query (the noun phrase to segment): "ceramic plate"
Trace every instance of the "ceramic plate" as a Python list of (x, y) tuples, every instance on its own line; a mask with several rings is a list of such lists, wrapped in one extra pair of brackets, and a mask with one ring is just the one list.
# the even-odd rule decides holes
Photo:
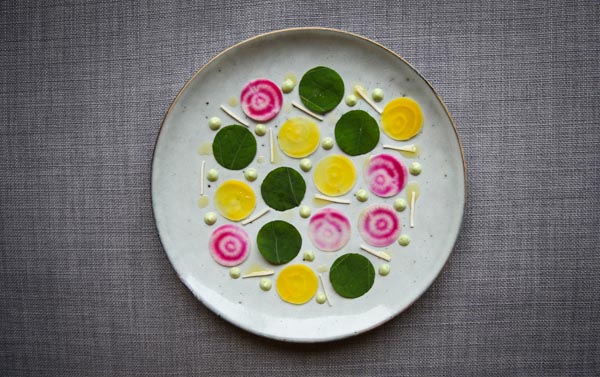
[[(448, 260), (459, 232), (465, 203), (465, 167), (460, 144), (453, 121), (443, 103), (427, 81), (402, 58), (379, 44), (359, 36), (335, 30), (318, 28), (303, 28), (278, 31), (251, 38), (224, 51), (197, 72), (177, 95), (166, 115), (155, 148), (152, 172), (152, 203), (159, 235), (169, 259), (180, 278), (199, 300), (224, 319), (246, 330), (265, 337), (294, 342), (314, 342), (338, 339), (364, 332), (389, 320), (410, 306), (431, 284)], [(419, 102), (424, 115), (423, 131), (408, 142), (393, 141), (382, 132), (378, 147), (370, 154), (383, 153), (382, 144), (404, 145), (414, 143), (421, 147), (421, 156), (413, 160), (391, 151), (407, 165), (416, 160), (423, 166), (423, 173), (408, 179), (420, 183), (421, 193), (415, 207), (415, 228), (408, 227), (409, 211), (399, 212), (403, 232), (413, 240), (404, 248), (395, 243), (387, 249), (392, 256), (390, 274), (384, 277), (378, 274), (370, 291), (357, 299), (345, 299), (335, 293), (325, 272), (319, 290), (328, 294), (331, 305), (317, 303), (314, 298), (304, 305), (292, 305), (280, 300), (275, 287), (266, 292), (259, 289), (259, 278), (231, 279), (228, 268), (216, 264), (208, 250), (208, 238), (216, 227), (230, 222), (221, 216), (213, 227), (203, 222), (205, 212), (215, 211), (211, 196), (221, 181), (232, 178), (244, 181), (243, 171), (230, 171), (219, 166), (212, 155), (206, 153), (216, 133), (208, 128), (208, 118), (219, 116), (225, 125), (236, 123), (219, 109), (223, 104), (249, 122), (252, 131), (256, 123), (245, 117), (237, 101), (244, 84), (255, 78), (267, 78), (279, 84), (292, 72), (300, 79), (307, 70), (320, 65), (327, 66), (337, 71), (344, 80), (347, 95), (358, 82), (368, 89), (382, 88), (385, 94), (381, 107), (393, 98), (407, 96)], [(367, 188), (361, 172), (368, 155), (352, 157), (357, 168), (358, 178), (353, 190), (342, 198), (350, 199), (351, 205), (330, 204), (346, 213), (353, 223), (353, 234), (347, 246), (338, 252), (321, 252), (314, 247), (306, 233), (308, 221), (298, 216), (298, 208), (282, 212), (272, 211), (252, 224), (244, 226), (252, 242), (251, 255), (240, 267), (242, 271), (256, 264), (271, 268), (275, 271), (272, 282), (284, 266), (271, 266), (263, 259), (256, 246), (256, 235), (261, 226), (270, 221), (280, 219), (291, 223), (301, 232), (303, 239), (302, 251), (290, 264), (303, 263), (317, 272), (319, 266), (330, 266), (336, 258), (345, 253), (363, 253), (373, 264), (376, 270), (385, 261), (360, 251), (361, 240), (355, 225), (359, 213), (368, 205), (378, 202), (391, 204), (395, 198), (381, 199), (371, 195), (366, 203), (359, 203), (353, 195), (360, 188)], [(279, 166), (298, 168), (299, 160), (285, 157), (281, 151), (275, 165), (269, 162), (269, 137), (257, 137), (258, 156), (266, 156), (266, 163), (257, 158), (250, 166), (258, 170), (259, 178), (250, 184), (258, 196), (255, 213), (266, 207), (260, 193), (260, 184), (268, 172)], [(348, 110), (363, 109), (379, 121), (381, 117), (363, 100), (351, 108), (342, 102), (320, 122), (321, 137), (334, 136), (335, 122)], [(284, 109), (267, 125), (275, 131), (287, 118), (304, 115), (290, 105), (291, 101), (300, 102), (297, 87), (289, 94), (284, 94)], [(205, 191), (211, 202), (203, 209), (199, 203), (201, 163), (204, 159), (207, 169), (217, 168), (221, 175), (216, 183), (206, 182)], [(317, 210), (312, 198), (316, 191), (311, 172), (302, 174), (308, 186), (303, 203)], [(336, 145), (331, 152), (320, 148), (309, 158), (315, 163), (329, 153), (342, 153)], [(313, 262), (302, 261), (303, 250), (313, 250), (317, 256)]]

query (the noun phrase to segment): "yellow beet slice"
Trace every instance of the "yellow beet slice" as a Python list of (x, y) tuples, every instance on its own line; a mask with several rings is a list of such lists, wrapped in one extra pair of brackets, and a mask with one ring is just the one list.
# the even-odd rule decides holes
[(319, 161), (315, 169), (313, 176), (316, 188), (325, 195), (332, 196), (339, 196), (345, 194), (351, 190), (355, 183), (356, 177), (356, 171), (354, 165), (350, 159), (342, 155), (336, 155), (335, 154), (326, 157)]
[(221, 215), (230, 220), (237, 221), (241, 220), (249, 216), (254, 209), (256, 204), (256, 197), (254, 192), (251, 187), (242, 181), (234, 180), (229, 180), (222, 183), (216, 191), (214, 198), (215, 206)]
[(318, 286), (318, 282), (316, 274), (307, 266), (301, 264), (297, 264), (286, 267), (282, 270), (277, 278), (276, 285), (277, 291), (281, 299), (289, 303), (299, 305), (308, 302), (316, 293)]
[(417, 102), (409, 98), (403, 97), (394, 99), (387, 104), (384, 109), (381, 117), (383, 130), (386, 135), (395, 140), (408, 140), (418, 134), (422, 127), (423, 123), (423, 115), (420, 107)]
[(280, 147), (285, 154), (294, 158), (302, 158), (307, 156), (314, 152), (318, 147), (320, 138), (319, 128), (316, 123), (309, 119), (304, 117), (296, 117), (288, 119), (281, 127), (278, 136), (278, 142)]

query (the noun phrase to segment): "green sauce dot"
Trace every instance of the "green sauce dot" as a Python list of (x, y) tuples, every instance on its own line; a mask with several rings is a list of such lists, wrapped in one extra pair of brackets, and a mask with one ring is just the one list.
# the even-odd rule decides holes
[(378, 88), (375, 88), (372, 92), (372, 99), (377, 102), (378, 102), (382, 101), (384, 97), (384, 93), (382, 89)]
[(395, 210), (400, 212), (405, 210), (407, 206), (407, 204), (406, 200), (399, 198), (394, 201), (393, 206)]
[(239, 267), (234, 267), (230, 269), (229, 272), (230, 277), (234, 279), (238, 279), (241, 275), (241, 271)]
[(289, 93), (293, 90), (295, 86), (294, 82), (290, 79), (287, 79), (283, 81), (282, 88), (281, 88), (284, 93)]
[(310, 262), (314, 261), (315, 257), (315, 255), (313, 251), (312, 250), (308, 250), (303, 253), (303, 259), (304, 261), (308, 261)]
[(329, 150), (333, 148), (334, 144), (334, 142), (332, 138), (331, 137), (327, 137), (322, 140), (322, 146), (325, 150)]
[(267, 133), (267, 129), (265, 125), (263, 124), (257, 124), (255, 128), (255, 134), (258, 136), (263, 136)]
[(322, 304), (326, 303), (327, 299), (325, 294), (322, 292), (318, 292), (316, 296), (316, 301), (318, 304)]
[(209, 120), (209, 128), (212, 130), (217, 130), (221, 127), (222, 123), (220, 118), (216, 117), (211, 117)]
[(356, 105), (358, 101), (358, 98), (353, 94), (349, 94), (345, 99), (345, 104), (351, 107)]
[(217, 181), (219, 175), (218, 170), (214, 169), (210, 169), (207, 173), (207, 179), (212, 182)]
[(420, 163), (416, 162), (412, 162), (409, 167), (409, 170), (410, 174), (415, 175), (415, 176), (420, 174), (422, 171), (422, 167)]
[(272, 287), (272, 283), (270, 279), (266, 278), (261, 278), (259, 285), (262, 290), (265, 291), (269, 291)]
[(378, 271), (381, 276), (387, 276), (390, 272), (390, 265), (386, 263), (379, 266)]
[(405, 246), (409, 245), (409, 244), (411, 240), (409, 236), (405, 234), (404, 234), (402, 235), (401, 235), (398, 241), (398, 242), (401, 246)]

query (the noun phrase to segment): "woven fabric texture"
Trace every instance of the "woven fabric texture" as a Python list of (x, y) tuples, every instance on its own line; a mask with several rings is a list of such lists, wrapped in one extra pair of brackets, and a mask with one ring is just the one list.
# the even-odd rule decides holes
[[(426, 375), (571, 376), (600, 375), (600, 68), (600, 4), (597, 0), (567, 1), (402, 1), (339, 2), (317, 3), (296, 0), (221, 2), (141, 2), (97, 1), (0, 1), (0, 376), (99, 376), (278, 375), (293, 376)], [(151, 211), (150, 172), (153, 147), (163, 117), (172, 99), (195, 71), (223, 49), (262, 32), (294, 26), (326, 26), (351, 31), (380, 42), (406, 58), (434, 85), (454, 117), (463, 143), (468, 170), (468, 203), (461, 235), (446, 268), (422, 298), (400, 316), (367, 334), (337, 342), (313, 345), (286, 344), (256, 337), (225, 322), (198, 302), (176, 277), (159, 242)]]

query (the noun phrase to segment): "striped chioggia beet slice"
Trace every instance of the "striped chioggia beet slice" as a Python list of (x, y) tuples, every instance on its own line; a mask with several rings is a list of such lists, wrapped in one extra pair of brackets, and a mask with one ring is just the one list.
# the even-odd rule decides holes
[(319, 211), (312, 216), (309, 223), (309, 237), (314, 245), (319, 249), (323, 251), (337, 251), (346, 245), (350, 239), (351, 233), (351, 227), (350, 222), (346, 216), (341, 212), (332, 208), (326, 208)]
[(267, 79), (259, 79), (251, 80), (242, 90), (240, 98), (241, 106), (245, 114), (252, 119), (259, 122), (265, 122), (270, 120), (276, 116), (282, 108), (283, 96), (281, 91), (277, 84)]
[(250, 244), (248, 235), (245, 230), (238, 226), (229, 224), (225, 224), (215, 229), (212, 234), (209, 241), (209, 249), (212, 256), (218, 264), (225, 266), (235, 266), (241, 264), (248, 256), (250, 252)]
[(370, 158), (365, 169), (365, 178), (370, 191), (376, 195), (382, 197), (391, 197), (397, 195), (406, 185), (408, 175), (408, 171), (405, 165), (393, 156), (388, 154), (380, 154)]
[(360, 235), (368, 244), (377, 247), (381, 247), (388, 246), (395, 242), (399, 236), (401, 231), (400, 221), (398, 218), (394, 209), (385, 205), (377, 204), (368, 207), (360, 214), (358, 222), (358, 227)]

